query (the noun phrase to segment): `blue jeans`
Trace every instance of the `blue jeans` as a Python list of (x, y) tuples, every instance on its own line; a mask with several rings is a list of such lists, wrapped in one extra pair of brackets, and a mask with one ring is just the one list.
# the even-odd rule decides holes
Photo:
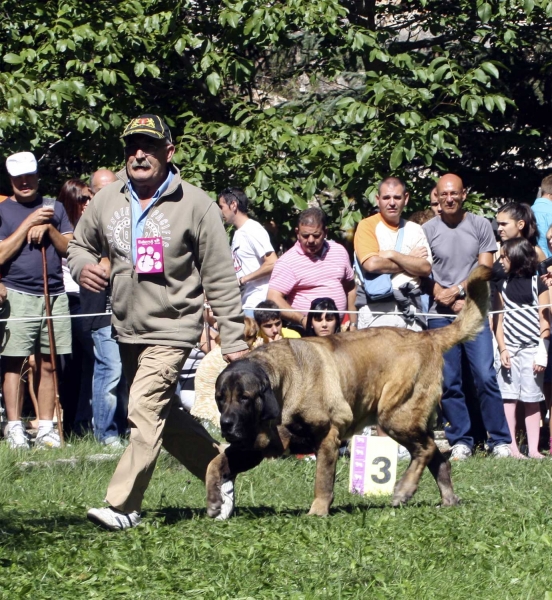
[[(75, 318), (71, 320), (72, 342), (72, 355), (61, 355), (61, 364), (60, 397), (64, 411), (64, 429), (66, 433), (74, 432), (81, 435), (89, 431), (92, 418), (91, 401), (94, 357), (93, 348), (93, 342), (89, 332), (83, 328), (83, 319)], [(71, 316), (82, 314), (79, 295), (71, 293), (67, 294)]]
[[(442, 410), (444, 420), (446, 437), (450, 445), (461, 443), (473, 448), (474, 440), (471, 434), (471, 423), (462, 386), (462, 366), (461, 353), (463, 345), (468, 360), (478, 397), (483, 421), (488, 437), (487, 444), (491, 450), (498, 444), (509, 444), (511, 440), (505, 416), (503, 402), (499, 389), (493, 363), (492, 335), (486, 320), (484, 328), (474, 340), (454, 347), (444, 355)], [(429, 329), (441, 328), (452, 323), (451, 319), (443, 318), (432, 318), (427, 320)]]
[(92, 404), (94, 435), (100, 443), (112, 443), (120, 434), (124, 434), (124, 428), (120, 428), (116, 420), (117, 405), (123, 404), (125, 414), (128, 406), (128, 394), (126, 390), (126, 383), (122, 377), (122, 367), (118, 344), (111, 336), (111, 325), (92, 331), (92, 338), (94, 342), (94, 356), (95, 354), (93, 385)]

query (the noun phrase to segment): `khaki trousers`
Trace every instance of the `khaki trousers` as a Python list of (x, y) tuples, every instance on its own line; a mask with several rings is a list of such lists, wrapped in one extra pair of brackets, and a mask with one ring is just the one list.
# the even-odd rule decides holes
[(130, 431), (130, 441), (118, 464), (108, 487), (106, 501), (114, 508), (126, 513), (140, 511), (143, 497), (148, 486), (162, 445), (192, 473), (204, 481), (208, 463), (219, 454), (218, 443), (187, 411), (180, 409), (175, 401), (175, 392), (179, 373), (190, 350), (165, 346), (156, 346), (120, 344), (120, 350), (123, 370), (130, 385), (128, 416)]

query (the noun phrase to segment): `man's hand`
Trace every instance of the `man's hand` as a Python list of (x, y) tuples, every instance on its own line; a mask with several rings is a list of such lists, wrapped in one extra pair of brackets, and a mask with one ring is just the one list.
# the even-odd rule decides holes
[(420, 258), (427, 259), (428, 257), (428, 252), (426, 247), (422, 246), (418, 246), (418, 247), (413, 248), (409, 254), (409, 256), (416, 258)]
[(451, 288), (443, 288), (439, 283), (434, 283), (433, 291), (433, 295), (436, 302), (442, 305), (451, 307), (456, 300), (457, 296), (457, 289), (455, 285)]
[(90, 291), (98, 293), (103, 291), (107, 286), (109, 277), (106, 269), (102, 266), (98, 264), (88, 264), (83, 267), (81, 272), (79, 284)]
[(54, 215), (54, 208), (48, 208), (40, 207), (32, 213), (23, 221), (23, 225), (27, 228), (31, 228), (38, 225), (43, 225), (49, 222)]
[(461, 311), (464, 306), (466, 300), (462, 299), (458, 299), (453, 302), (453, 303), (451, 307), (453, 311), (457, 314)]
[(39, 246), (42, 242), (45, 234), (49, 232), (50, 224), (44, 224), (42, 225), (36, 225), (32, 227), (29, 231), (27, 235), (27, 241), (29, 244), (32, 243)]
[(234, 362), (235, 361), (246, 356), (249, 352), (249, 350), (243, 350), (241, 351), (235, 352), (227, 354), (223, 354), (223, 359), (228, 363)]

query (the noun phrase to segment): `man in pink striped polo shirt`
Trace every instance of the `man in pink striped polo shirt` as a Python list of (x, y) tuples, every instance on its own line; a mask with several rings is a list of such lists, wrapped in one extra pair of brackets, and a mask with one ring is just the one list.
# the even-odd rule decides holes
[[(355, 311), (356, 294), (353, 270), (347, 253), (343, 246), (333, 241), (326, 240), (326, 215), (321, 209), (313, 207), (301, 212), (296, 230), (297, 243), (276, 261), (269, 284), (267, 299), (275, 302), (283, 311), (281, 316), (303, 327), (306, 325), (307, 313), (313, 300), (323, 297), (328, 297), (334, 300), (338, 309)], [(351, 326), (356, 328), (357, 314), (350, 314)]]

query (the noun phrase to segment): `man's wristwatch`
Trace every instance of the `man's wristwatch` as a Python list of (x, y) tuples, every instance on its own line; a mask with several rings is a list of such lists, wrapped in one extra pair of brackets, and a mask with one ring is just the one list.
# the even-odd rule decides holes
[(459, 290), (458, 294), (458, 298), (463, 299), (466, 297), (466, 293), (463, 286), (461, 284), (457, 284), (458, 290)]

